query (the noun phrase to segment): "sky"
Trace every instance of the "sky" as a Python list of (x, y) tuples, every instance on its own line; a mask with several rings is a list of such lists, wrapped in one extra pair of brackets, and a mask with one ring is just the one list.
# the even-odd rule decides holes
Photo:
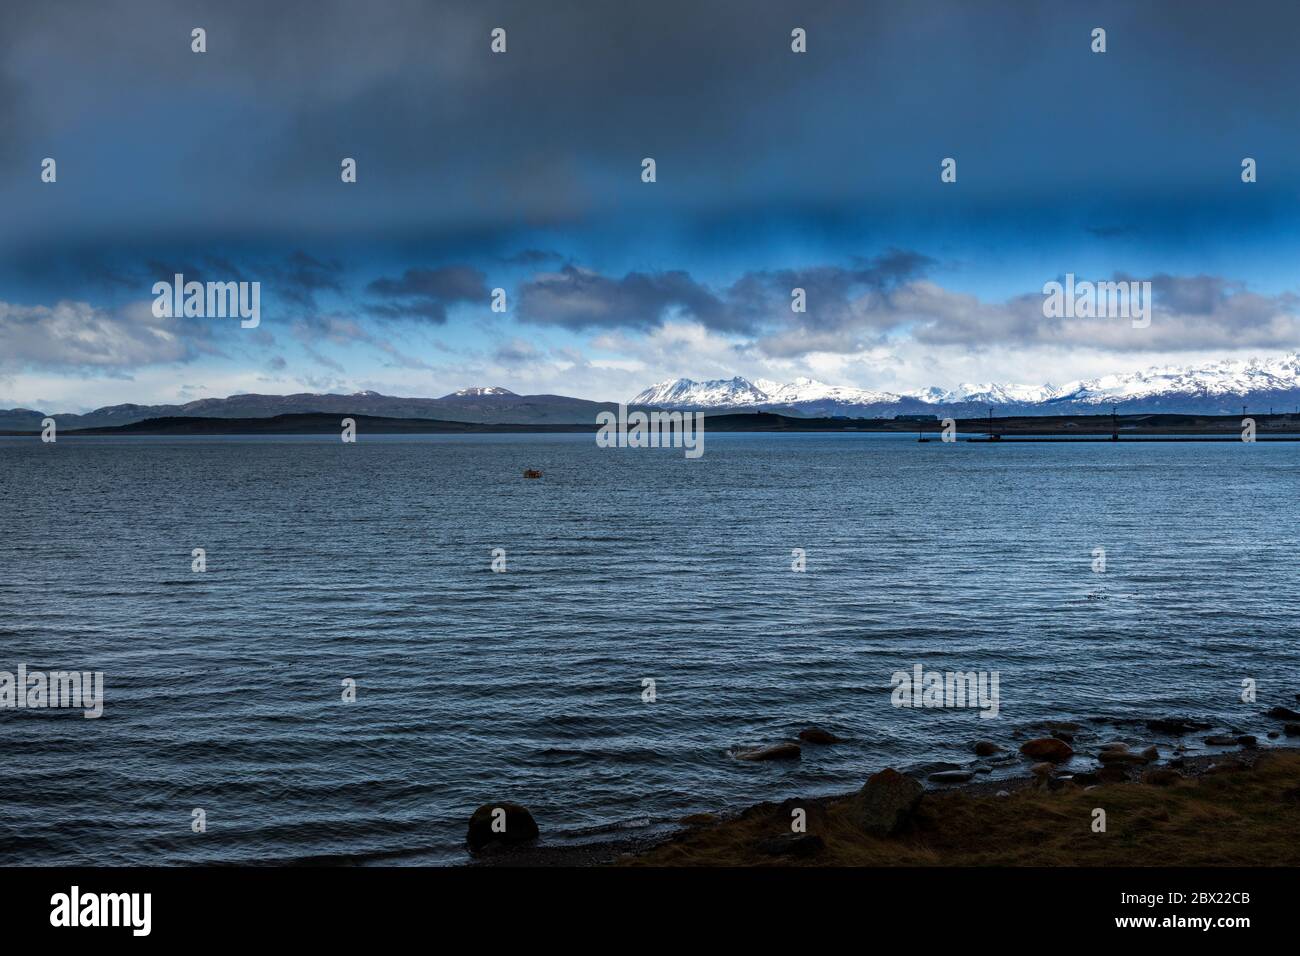
[[(181, 0), (8, 0), (0, 6), (0, 405), (69, 413), (122, 402), (169, 403), (239, 393), (354, 392), (433, 397), (476, 384), (615, 401), (669, 378), (798, 378), (895, 391), (972, 382), (1061, 383), (1156, 365), (1273, 356), (1300, 348), (1300, 285), (1295, 278), (1300, 222), (1300, 61), (1292, 50), (1300, 9), (1289, 3), (1145, 0), (1141, 3), (753, 0), (622, 3), (552, 0), (189, 1)], [(1070, 273), (1081, 279), (1151, 281), (1155, 313), (1147, 329), (1119, 320), (1045, 318), (1043, 285)], [(228, 317), (154, 315), (154, 284), (181, 273), (187, 281), (260, 283), (260, 324), (251, 329)], [(791, 289), (806, 290), (807, 312), (791, 311)], [(356, 182), (342, 182), (343, 158), (356, 160)], [(806, 53), (791, 50), (793, 29), (806, 30)], [(956, 182), (941, 181), (944, 159), (956, 159)], [(206, 52), (193, 52), (192, 29), (206, 30)], [(492, 52), (493, 29), (505, 29), (506, 52)], [(1256, 182), (1241, 181), (1244, 158), (1255, 160)], [(504, 289), (505, 312), (492, 311), (492, 289)], [(643, 159), (655, 159), (655, 182), (643, 182)], [(1093, 52), (1096, 27), (1105, 29), (1106, 52)], [(55, 159), (55, 182), (42, 181), (45, 159)]]

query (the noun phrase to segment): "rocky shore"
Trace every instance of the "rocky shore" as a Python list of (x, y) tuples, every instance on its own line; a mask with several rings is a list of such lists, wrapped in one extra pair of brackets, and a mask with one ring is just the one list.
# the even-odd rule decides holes
[[(1300, 865), (1300, 711), (1277, 705), (1266, 712), (1255, 734), (1193, 718), (1171, 717), (1139, 721), (1098, 716), (1074, 721), (1048, 721), (1013, 729), (1007, 737), (970, 740), (970, 761), (879, 769), (858, 791), (834, 796), (809, 796), (757, 804), (739, 812), (685, 816), (674, 833), (583, 843), (547, 842), (526, 809), (512, 805), (502, 833), (493, 833), (487, 823), (494, 804), (480, 808), (470, 829), (471, 865), (505, 866), (1020, 865)], [(804, 747), (835, 746), (847, 743), (829, 730), (810, 726), (790, 740), (734, 751), (738, 760), (798, 760)]]

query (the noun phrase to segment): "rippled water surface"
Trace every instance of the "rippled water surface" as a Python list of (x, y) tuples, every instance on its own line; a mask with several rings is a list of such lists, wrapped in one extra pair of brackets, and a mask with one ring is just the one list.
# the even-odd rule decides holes
[[(531, 807), (547, 837), (582, 838), (766, 799), (855, 788), (876, 768), (935, 760), (967, 761), (973, 737), (1003, 738), (1044, 717), (1196, 715), (1242, 725), (1262, 709), (1238, 701), (1243, 676), (1291, 706), (1300, 687), (1299, 446), (1290, 444), (923, 445), (899, 435), (709, 435), (699, 461), (672, 450), (597, 449), (589, 435), (369, 438), (352, 445), (320, 439), (0, 439), (0, 669), (104, 671), (105, 716), (91, 721), (72, 711), (0, 710), (0, 863), (457, 862), (468, 814), (487, 800), (512, 799)], [(930, 669), (999, 671), (1001, 713), (992, 721), (971, 710), (894, 709), (889, 676), (919, 663)], [(795, 764), (737, 762), (730, 749), (783, 740), (816, 722), (848, 739), (836, 747), (808, 746)], [(189, 570), (194, 547), (207, 549), (207, 573)], [(191, 809), (207, 811), (207, 833), (191, 833)], [(793, 548), (807, 549), (807, 573), (791, 572)], [(507, 573), (491, 572), (492, 548), (506, 549)], [(356, 679), (358, 702), (341, 702), (342, 679)], [(642, 703), (642, 679), (656, 680), (658, 701)], [(1091, 571), (1095, 547), (1106, 548), (1107, 572)]]

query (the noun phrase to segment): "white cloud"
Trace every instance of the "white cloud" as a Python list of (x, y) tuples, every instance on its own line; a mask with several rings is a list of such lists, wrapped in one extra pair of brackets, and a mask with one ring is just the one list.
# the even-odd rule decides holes
[(117, 312), (96, 308), (85, 302), (61, 301), (52, 306), (27, 306), (0, 302), (0, 362), (11, 370), (22, 367), (124, 369), (159, 363), (184, 361), (193, 357), (194, 350), (187, 336), (183, 338), (178, 320), (155, 318), (149, 302), (135, 303)]

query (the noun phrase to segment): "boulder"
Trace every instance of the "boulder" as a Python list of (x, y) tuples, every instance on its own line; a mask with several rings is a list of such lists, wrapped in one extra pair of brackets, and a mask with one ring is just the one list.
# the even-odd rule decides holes
[(909, 765), (905, 772), (918, 778), (937, 772), (962, 769), (959, 764), (947, 761), (930, 761), (921, 763)]
[(1052, 737), (1063, 741), (1070, 744), (1074, 743), (1074, 736), (1067, 732), (1059, 730), (1054, 730), (1050, 733)]
[(1239, 742), (1236, 737), (1224, 735), (1212, 735), (1204, 738), (1204, 742), (1208, 745), (1215, 746), (1234, 746)]
[(798, 834), (792, 833), (760, 841), (756, 847), (758, 852), (771, 856), (808, 857), (815, 856), (823, 850), (825, 845), (822, 837), (814, 834)]
[(1130, 776), (1129, 770), (1127, 766), (1119, 765), (1104, 766), (1097, 771), (1097, 776), (1101, 784), (1121, 783), (1128, 781)]
[(926, 778), (930, 781), (938, 783), (962, 783), (967, 782), (973, 778), (975, 771), (971, 770), (947, 770), (932, 773)]
[(741, 751), (735, 754), (736, 759), (748, 761), (796, 760), (801, 758), (801, 749), (799, 745), (787, 742), (764, 747)]
[(799, 731), (798, 738), (806, 742), (827, 745), (841, 743), (843, 739), (830, 732), (816, 726), (812, 726)]
[(1293, 723), (1289, 723), (1284, 726), (1284, 732), (1287, 737), (1300, 737), (1300, 724)]
[(992, 741), (984, 740), (978, 740), (972, 746), (973, 752), (978, 756), (984, 757), (991, 756), (1003, 750), (1004, 749)]
[(924, 795), (924, 787), (920, 782), (891, 768), (887, 768), (870, 777), (862, 789), (856, 796), (856, 811), (859, 825), (869, 833), (882, 836), (896, 833), (909, 821)]
[(538, 826), (529, 810), (521, 805), (508, 802), (486, 803), (475, 811), (469, 821), (466, 841), (471, 851), (477, 851), (491, 844), (515, 845), (535, 840), (539, 834)]
[(1253, 748), (1257, 746), (1257, 737), (1253, 735), (1243, 734), (1236, 738), (1237, 743), (1246, 748)]
[(1300, 720), (1300, 713), (1287, 707), (1276, 706), (1267, 711), (1266, 716), (1278, 719), (1289, 720)]
[(1141, 750), (1141, 756), (1148, 762), (1156, 761), (1160, 755), (1157, 747), (1153, 745)]
[(1073, 755), (1073, 751), (1069, 744), (1056, 738), (1048, 737), (1033, 739), (1025, 742), (1019, 749), (1022, 754), (1033, 759), (1060, 762), (1069, 760)]
[(1049, 731), (1062, 731), (1069, 732), (1082, 730), (1083, 726), (1079, 723), (1070, 721), (1048, 721), (1045, 725)]

